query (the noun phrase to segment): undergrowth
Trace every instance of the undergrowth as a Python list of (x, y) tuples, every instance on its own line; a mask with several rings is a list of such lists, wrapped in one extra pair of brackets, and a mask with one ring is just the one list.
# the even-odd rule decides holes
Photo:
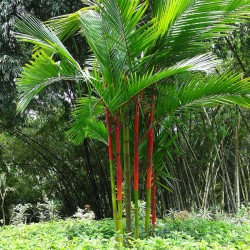
[(127, 246), (122, 247), (117, 245), (115, 238), (115, 234), (113, 230), (113, 222), (109, 219), (98, 221), (71, 219), (53, 221), (27, 225), (7, 226), (0, 228), (0, 250), (25, 249), (39, 250), (54, 249), (74, 249), (85, 250), (92, 249), (141, 249), (196, 249), (250, 249), (250, 224), (244, 222), (240, 225), (226, 221), (211, 220), (203, 218), (174, 219), (168, 218), (164, 220), (158, 220), (158, 224), (154, 234), (146, 239), (133, 240), (131, 237), (126, 237)]

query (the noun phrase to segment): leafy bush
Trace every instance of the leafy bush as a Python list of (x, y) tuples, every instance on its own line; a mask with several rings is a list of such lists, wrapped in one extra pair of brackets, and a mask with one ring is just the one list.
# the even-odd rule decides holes
[(32, 205), (28, 203), (26, 204), (18, 204), (12, 208), (10, 222), (10, 224), (17, 225), (22, 224), (26, 224), (29, 218), (30, 220), (32, 216), (32, 213), (29, 211), (32, 207)]
[(41, 203), (39, 202), (34, 208), (38, 218), (39, 218), (39, 221), (47, 221), (54, 220), (59, 218), (59, 215), (60, 203), (56, 201), (52, 200), (45, 199), (45, 201)]
[(58, 202), (51, 200), (45, 199), (45, 201), (40, 203), (39, 201), (36, 205), (29, 204), (31, 203), (23, 204), (18, 204), (11, 209), (11, 213), (10, 224), (16, 225), (29, 223), (35, 220), (36, 221), (47, 221), (54, 220), (59, 218), (59, 211), (60, 205)]

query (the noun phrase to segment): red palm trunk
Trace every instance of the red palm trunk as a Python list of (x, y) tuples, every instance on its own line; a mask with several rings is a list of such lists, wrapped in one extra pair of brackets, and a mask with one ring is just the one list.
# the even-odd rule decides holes
[(151, 210), (152, 218), (152, 222), (153, 230), (156, 226), (156, 200), (157, 202), (156, 197), (156, 193), (157, 189), (156, 184), (156, 177), (154, 173), (154, 172), (153, 170), (152, 179), (152, 185), (151, 194), (152, 192), (151, 201)]
[(115, 132), (116, 150), (116, 164), (117, 182), (117, 200), (120, 201), (122, 200), (122, 168), (121, 164), (120, 147), (120, 130), (118, 121), (118, 117), (116, 117), (115, 126)]
[(120, 147), (120, 129), (119, 127), (118, 114), (115, 121), (115, 133), (116, 151), (116, 165), (117, 183), (117, 194), (118, 212), (118, 229), (119, 233), (122, 233), (123, 228), (122, 221), (122, 168), (121, 164)]
[(113, 217), (115, 226), (115, 230), (119, 229), (118, 228), (117, 213), (116, 195), (115, 190), (115, 181), (114, 174), (113, 159), (113, 155), (112, 136), (112, 131), (110, 123), (110, 114), (107, 108), (106, 111), (106, 123), (108, 134), (108, 150), (109, 154), (110, 172), (111, 191), (112, 197), (112, 203)]
[(149, 122), (149, 126), (150, 128), (148, 134), (148, 164), (146, 180), (146, 210), (145, 227), (145, 231), (148, 232), (149, 230), (151, 206), (151, 194), (152, 182), (153, 162), (153, 154), (154, 134), (154, 128), (152, 127), (154, 120), (154, 104), (155, 96), (153, 96), (152, 99), (151, 109), (150, 113)]

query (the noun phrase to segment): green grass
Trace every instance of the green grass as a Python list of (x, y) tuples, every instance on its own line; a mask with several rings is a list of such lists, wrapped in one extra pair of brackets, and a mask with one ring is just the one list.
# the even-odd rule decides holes
[[(112, 229), (113, 225), (111, 220), (95, 221), (89, 221), (68, 219), (28, 225), (11, 226), (7, 226), (0, 228), (0, 250), (25, 249), (30, 249), (34, 250), (39, 249), (66, 249), (64, 250), (73, 249), (129, 249), (117, 246), (115, 239), (115, 235)], [(159, 220), (155, 235), (146, 239), (142, 239), (135, 241), (127, 237), (131, 249), (190, 249), (250, 249), (250, 224), (244, 223), (241, 225), (237, 225), (224, 221), (214, 221), (195, 218), (197, 219), (175, 220), (169, 219), (163, 220)]]

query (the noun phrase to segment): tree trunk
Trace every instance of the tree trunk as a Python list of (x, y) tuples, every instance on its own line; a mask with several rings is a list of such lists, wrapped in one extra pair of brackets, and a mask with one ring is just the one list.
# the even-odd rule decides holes
[(157, 200), (156, 195), (157, 188), (156, 183), (156, 177), (154, 172), (153, 170), (152, 179), (152, 189), (151, 191), (152, 195), (151, 200), (152, 208), (151, 206), (152, 214), (152, 224), (153, 230), (156, 226), (156, 209), (157, 203), (156, 205)]
[(2, 198), (1, 206), (3, 221), (3, 225), (4, 227), (6, 223), (5, 212), (4, 208), (5, 194), (5, 190), (3, 194), (1, 192), (1, 200)]
[(125, 202), (126, 220), (126, 233), (129, 234), (132, 232), (131, 217), (131, 183), (130, 158), (129, 139), (129, 130), (128, 117), (124, 116), (128, 119), (124, 119), (123, 130), (123, 143), (124, 163), (124, 172), (125, 192)]
[(108, 150), (109, 154), (110, 172), (110, 179), (111, 187), (112, 199), (112, 203), (113, 217), (115, 230), (116, 232), (118, 228), (117, 217), (117, 206), (116, 201), (115, 182), (114, 174), (113, 157), (113, 150), (112, 141), (112, 137), (111, 133), (112, 133), (111, 129), (110, 120), (110, 115), (108, 110), (106, 108), (106, 123), (108, 134)]
[(234, 189), (236, 208), (236, 213), (240, 206), (240, 170), (239, 153), (240, 155), (239, 149), (240, 131), (240, 127), (241, 117), (239, 112), (238, 115), (238, 121), (235, 132), (235, 165), (234, 182)]
[(122, 213), (122, 168), (121, 164), (120, 147), (120, 131), (118, 119), (118, 115), (117, 115), (115, 123), (115, 135), (116, 153), (116, 166), (117, 184), (117, 194), (118, 212), (118, 230), (120, 234), (123, 232)]
[(149, 231), (150, 220), (151, 208), (151, 193), (152, 183), (153, 163), (153, 154), (154, 134), (154, 128), (152, 127), (154, 120), (154, 104), (155, 96), (153, 96), (152, 101), (150, 114), (149, 121), (149, 129), (150, 127), (148, 134), (148, 164), (146, 180), (146, 208), (145, 227), (145, 232), (148, 233)]
[(138, 239), (139, 235), (139, 207), (138, 203), (139, 197), (139, 189), (138, 191), (139, 185), (139, 160), (138, 149), (139, 129), (139, 108), (138, 97), (135, 97), (135, 114), (134, 131), (135, 135), (134, 136), (134, 204), (135, 226), (135, 239)]

